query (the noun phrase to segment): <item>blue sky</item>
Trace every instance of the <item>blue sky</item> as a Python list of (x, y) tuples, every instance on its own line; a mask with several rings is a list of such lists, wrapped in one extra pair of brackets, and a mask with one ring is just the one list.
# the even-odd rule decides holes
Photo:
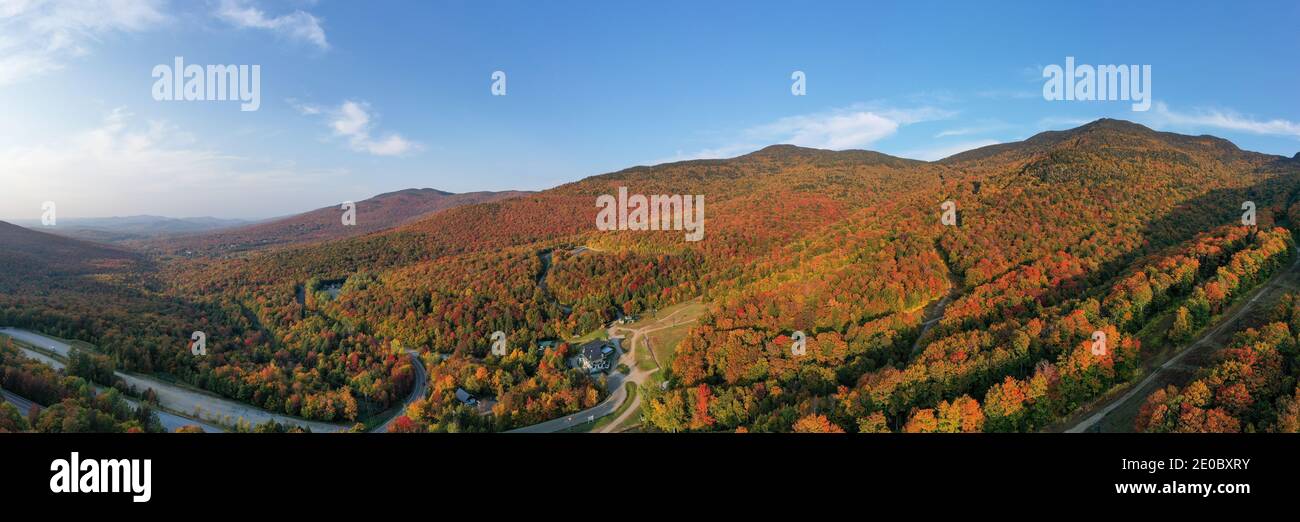
[[(540, 189), (629, 166), (703, 157), (731, 157), (777, 142), (836, 149), (863, 148), (917, 159), (935, 159), (977, 146), (1023, 139), (1043, 130), (1070, 128), (1103, 116), (1128, 119), (1163, 130), (1223, 136), (1250, 150), (1291, 156), (1300, 150), (1300, 109), (1294, 87), (1300, 84), (1300, 3), (1089, 2), (1071, 5), (1024, 2), (987, 6), (961, 2), (607, 2), (142, 0), (113, 4), (83, 0), (0, 0), (0, 179), (0, 218), (39, 218), (42, 201), (55, 201), (65, 217), (147, 214), (257, 218), (283, 215), (414, 186), (454, 191)], [(255, 64), (261, 67), (260, 110), (241, 112), (237, 102), (171, 102), (153, 100), (151, 70), (177, 56), (192, 64)], [(1081, 64), (1151, 65), (1153, 106), (1136, 113), (1126, 101), (1048, 101), (1043, 98), (1043, 66), (1063, 64), (1067, 55)], [(506, 72), (507, 96), (491, 96), (492, 74)], [(791, 95), (791, 73), (806, 73), (807, 95)]]

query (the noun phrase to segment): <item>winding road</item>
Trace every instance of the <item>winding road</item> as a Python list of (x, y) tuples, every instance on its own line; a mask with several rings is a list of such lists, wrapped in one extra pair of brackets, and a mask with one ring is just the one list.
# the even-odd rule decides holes
[(391, 418), (373, 431), (379, 433), (387, 433), (397, 418), (404, 414), (406, 407), (415, 401), (423, 397), (428, 392), (428, 374), (418, 353), (413, 350), (407, 350), (407, 354), (413, 359), (416, 376), (416, 380), (411, 392), (403, 403), (400, 410)]
[[(695, 317), (665, 325), (661, 324), (689, 308), (682, 308), (654, 322), (660, 326), (647, 326), (637, 329), (615, 326), (608, 328), (609, 337), (613, 338), (622, 333), (627, 341), (627, 350), (623, 350), (623, 343), (619, 342), (620, 352), (619, 362), (632, 369), (628, 376), (613, 370), (607, 380), (607, 389), (612, 391), (605, 400), (593, 407), (573, 414), (532, 425), (507, 431), (507, 433), (549, 433), (561, 431), (583, 424), (588, 423), (617, 411), (627, 398), (626, 382), (635, 382), (640, 389), (654, 372), (639, 369), (635, 361), (635, 352), (638, 348), (637, 340), (653, 332), (678, 326), (696, 321)], [(625, 420), (639, 411), (639, 406), (644, 393), (638, 392), (630, 405), (617, 419), (601, 428), (598, 432), (603, 433), (613, 432)], [(648, 338), (642, 349), (650, 350)]]

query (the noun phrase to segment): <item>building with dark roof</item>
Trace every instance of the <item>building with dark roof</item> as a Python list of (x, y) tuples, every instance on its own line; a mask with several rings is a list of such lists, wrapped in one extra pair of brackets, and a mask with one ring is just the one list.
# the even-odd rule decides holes
[(589, 372), (594, 373), (607, 371), (611, 368), (616, 350), (613, 344), (607, 340), (594, 340), (584, 344), (580, 347), (578, 356), (580, 365)]

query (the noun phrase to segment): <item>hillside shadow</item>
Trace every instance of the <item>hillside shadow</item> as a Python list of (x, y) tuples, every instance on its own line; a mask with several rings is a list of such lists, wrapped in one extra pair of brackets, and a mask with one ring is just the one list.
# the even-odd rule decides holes
[[(1166, 213), (1146, 223), (1140, 234), (1147, 240), (1143, 246), (1123, 254), (1080, 277), (1063, 283), (1057, 288), (1086, 288), (1084, 294), (1101, 299), (1109, 281), (1127, 272), (1146, 258), (1187, 242), (1204, 233), (1224, 225), (1241, 224), (1243, 202), (1250, 201), (1255, 202), (1257, 223), (1260, 228), (1270, 228), (1276, 225), (1286, 226), (1286, 210), (1300, 195), (1300, 177), (1298, 172), (1261, 180), (1254, 184), (1239, 188), (1214, 190), (1181, 203)], [(1066, 296), (1056, 295), (1055, 300), (1064, 300)], [(1202, 271), (1214, 269), (1207, 265)], [(1203, 272), (1200, 277), (1211, 275)]]

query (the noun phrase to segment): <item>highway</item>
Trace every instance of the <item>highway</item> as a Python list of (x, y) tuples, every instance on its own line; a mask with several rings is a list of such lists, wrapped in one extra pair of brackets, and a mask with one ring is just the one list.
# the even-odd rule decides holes
[[(183, 417), (155, 408), (154, 410), (164, 428), (170, 433), (183, 426), (190, 425), (196, 425), (205, 432), (212, 433), (225, 431), (220, 428), (204, 422)], [(39, 409), (43, 409), (39, 404), (6, 390), (2, 390), (4, 400), (16, 406), (21, 414), (26, 416), (33, 406)], [(124, 401), (134, 410), (140, 408), (140, 402), (132, 398), (123, 396)], [(95, 387), (102, 393), (107, 389), (101, 386)], [(23, 351), (26, 356), (34, 352)]]
[(33, 407), (41, 409), (39, 405), (27, 399), (6, 390), (0, 390), (0, 395), (3, 395), (3, 400), (12, 404), (17, 408), (20, 414), (26, 417)]
[[(307, 420), (270, 412), (205, 392), (174, 384), (151, 377), (116, 371), (115, 375), (131, 386), (141, 391), (152, 388), (158, 398), (160, 419), (167, 417), (163, 422), (170, 430), (185, 424), (199, 424), (207, 431), (222, 431), (213, 424), (232, 425), (241, 419), (254, 425), (272, 420), (288, 425), (302, 426), (316, 432), (330, 432), (345, 431), (348, 427), (336, 424)], [(6, 327), (0, 329), (0, 333), (66, 358), (70, 355), (72, 347), (64, 342), (30, 331)], [(63, 363), (43, 353), (19, 346), (23, 353), (58, 369), (64, 367)], [(207, 421), (201, 423), (185, 417)], [(183, 412), (184, 416), (169, 412)]]

